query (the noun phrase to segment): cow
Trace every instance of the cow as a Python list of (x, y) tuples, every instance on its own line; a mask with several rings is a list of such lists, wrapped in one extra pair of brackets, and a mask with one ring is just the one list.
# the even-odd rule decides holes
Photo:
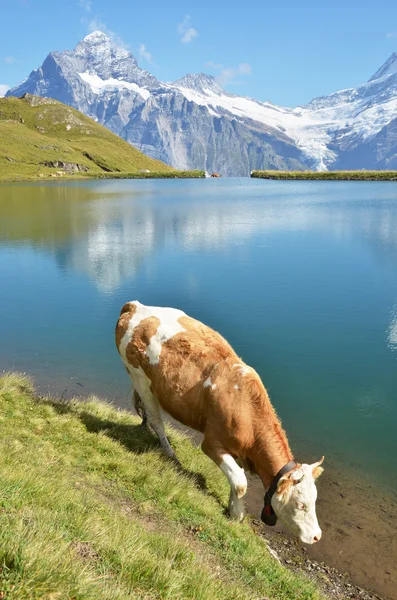
[(148, 423), (158, 437), (164, 453), (172, 459), (177, 459), (165, 432), (162, 412), (167, 413), (182, 424), (203, 434), (202, 450), (225, 473), (230, 485), (229, 512), (232, 518), (241, 521), (245, 517), (244, 499), (247, 489), (245, 470), (258, 474), (266, 491), (262, 520), (269, 525), (274, 525), (277, 519), (304, 543), (311, 544), (320, 540), (322, 533), (318, 523), (315, 507), (317, 493), (315, 481), (323, 471), (321, 464), (324, 458), (310, 465), (295, 463), (287, 438), (259, 375), (239, 358), (226, 340), (216, 331), (178, 309), (146, 306), (137, 301), (130, 301), (123, 306), (116, 327), (116, 346), (133, 384), (134, 396), (140, 414)]

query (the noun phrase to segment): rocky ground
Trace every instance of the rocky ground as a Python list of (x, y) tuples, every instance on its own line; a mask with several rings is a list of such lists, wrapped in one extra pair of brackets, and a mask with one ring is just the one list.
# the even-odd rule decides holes
[(264, 535), (264, 527), (260, 520), (253, 519), (252, 523), (254, 531), (259, 535), (265, 537), (269, 550), (274, 558), (289, 569), (297, 573), (303, 573), (317, 583), (325, 595), (334, 600), (343, 600), (347, 599), (356, 600), (388, 600), (388, 598), (364, 589), (352, 584), (348, 573), (343, 573), (334, 568), (329, 566), (323, 562), (318, 562), (307, 556), (307, 549), (296, 541), (289, 538), (279, 531), (269, 534)]

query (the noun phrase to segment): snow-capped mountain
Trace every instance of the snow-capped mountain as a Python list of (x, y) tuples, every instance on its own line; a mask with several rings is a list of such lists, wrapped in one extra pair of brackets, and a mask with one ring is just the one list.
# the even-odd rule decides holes
[(158, 81), (153, 75), (140, 68), (131, 53), (114, 45), (105, 33), (95, 32), (85, 37), (73, 51), (51, 52), (40, 68), (34, 71), (17, 87), (9, 91), (8, 95), (22, 96), (25, 92), (55, 98), (73, 106), (112, 130), (147, 154), (180, 168), (196, 168), (219, 172), (225, 175), (248, 175), (252, 169), (346, 169), (350, 168), (397, 169), (397, 54), (393, 54), (368, 82), (353, 88), (315, 99), (307, 105), (292, 109), (228, 93), (220, 87), (213, 77), (203, 74), (189, 74), (171, 84)]

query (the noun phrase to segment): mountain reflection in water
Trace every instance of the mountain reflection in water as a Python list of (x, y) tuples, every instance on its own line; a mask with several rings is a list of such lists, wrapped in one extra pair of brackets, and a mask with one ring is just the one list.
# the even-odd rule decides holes
[[(171, 196), (163, 199), (164, 190), (159, 191), (156, 185), (148, 181), (128, 184), (118, 181), (70, 184), (4, 186), (0, 208), (0, 242), (27, 243), (54, 254), (60, 269), (84, 272), (94, 280), (100, 291), (109, 294), (125, 280), (134, 276), (147, 257), (160, 248), (182, 247), (187, 252), (226, 250), (243, 244), (254, 236), (262, 236), (261, 243), (266, 243), (266, 237), (279, 232), (302, 232), (315, 231), (341, 240), (359, 238), (362, 244), (368, 244), (376, 254), (381, 253), (397, 265), (397, 219), (395, 186), (393, 182), (377, 207), (376, 186), (387, 186), (387, 183), (297, 182), (260, 183), (262, 191), (254, 179), (248, 194), (244, 187), (241, 193), (228, 198), (221, 187), (218, 199), (206, 195), (205, 181), (198, 186), (193, 184), (186, 189), (178, 185), (168, 190)], [(355, 193), (351, 194), (351, 185), (356, 185)], [(336, 200), (334, 195), (336, 186), (339, 187)], [(234, 191), (240, 189), (236, 183)]]

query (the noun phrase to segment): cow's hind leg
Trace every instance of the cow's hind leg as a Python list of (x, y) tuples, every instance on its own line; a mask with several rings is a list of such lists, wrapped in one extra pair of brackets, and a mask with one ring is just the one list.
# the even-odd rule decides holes
[(215, 462), (225, 474), (229, 482), (231, 488), (228, 508), (231, 517), (239, 521), (243, 521), (245, 514), (244, 502), (243, 498), (247, 490), (247, 480), (243, 469), (238, 466), (235, 460), (229, 453), (219, 446), (211, 444), (209, 440), (205, 438), (202, 444), (202, 451)]
[(139, 415), (142, 406), (142, 414), (143, 422), (145, 422), (145, 415), (150, 426), (158, 437), (163, 450), (168, 457), (176, 459), (174, 451), (169, 443), (165, 433), (164, 425), (158, 401), (154, 396), (151, 389), (151, 382), (142, 369), (130, 366), (127, 370), (131, 378), (134, 391), (133, 398), (134, 402), (138, 398), (138, 406), (136, 406)]
[(151, 427), (158, 437), (163, 450), (166, 455), (171, 458), (176, 459), (176, 455), (169, 442), (165, 432), (164, 424), (160, 410), (160, 407), (158, 402), (149, 389), (140, 390), (139, 396), (142, 402), (147, 419)]

